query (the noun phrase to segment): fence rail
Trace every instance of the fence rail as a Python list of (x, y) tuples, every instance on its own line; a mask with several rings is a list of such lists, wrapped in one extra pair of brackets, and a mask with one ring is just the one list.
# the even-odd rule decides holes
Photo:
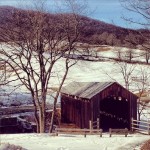
[(85, 138), (87, 134), (92, 135), (90, 134), (96, 135), (100, 135), (101, 138), (102, 136), (102, 134), (103, 130), (101, 129), (91, 129), (93, 130), (89, 129), (81, 129), (67, 128), (55, 128), (55, 131), (56, 135), (60, 134), (60, 133), (64, 134), (62, 133), (67, 134), (83, 134)]
[(131, 127), (132, 131), (144, 132), (145, 133), (149, 135), (150, 135), (150, 121), (144, 121), (134, 120), (132, 117), (131, 123)]
[(98, 117), (96, 121), (91, 121), (90, 119), (89, 123), (89, 127), (91, 130), (94, 129), (100, 129), (99, 119)]

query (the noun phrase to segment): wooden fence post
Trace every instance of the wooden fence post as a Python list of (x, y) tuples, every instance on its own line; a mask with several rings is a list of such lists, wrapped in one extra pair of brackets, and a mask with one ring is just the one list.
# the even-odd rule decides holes
[(86, 129), (84, 127), (84, 136), (86, 139)]
[(92, 125), (92, 121), (90, 120), (89, 122), (90, 132), (92, 132), (93, 126)]
[(150, 135), (150, 120), (148, 123), (148, 135)]
[(133, 118), (131, 118), (131, 130), (133, 133), (133, 126), (134, 128), (133, 122)]
[(99, 129), (100, 128), (99, 123), (99, 118), (97, 118), (97, 129)]
[(125, 137), (127, 137), (128, 133), (128, 129), (126, 127), (125, 129)]
[(101, 128), (100, 130), (100, 137), (102, 137), (102, 134), (103, 130)]
[(111, 138), (111, 128), (109, 128), (109, 135)]

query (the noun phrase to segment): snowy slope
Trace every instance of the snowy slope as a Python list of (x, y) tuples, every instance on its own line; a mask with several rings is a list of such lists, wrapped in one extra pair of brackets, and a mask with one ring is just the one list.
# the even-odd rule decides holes
[[(119, 68), (123, 63), (118, 65), (115, 61), (106, 61), (100, 62), (94, 61), (96, 62), (89, 61), (85, 61), (79, 60), (76, 65), (75, 65), (71, 68), (70, 69), (66, 80), (64, 86), (69, 83), (73, 81), (84, 82), (92, 82), (98, 81), (96, 82), (112, 81), (116, 81), (122, 85), (125, 86), (124, 80)], [(10, 105), (10, 104), (15, 102), (16, 101), (21, 103), (22, 104), (27, 104), (31, 103), (31, 97), (29, 91), (23, 86), (22, 86), (18, 88), (13, 87), (21, 83), (19, 81), (15, 81), (6, 86), (1, 87), (0, 90), (0, 101), (4, 103), (6, 105)], [(51, 88), (52, 87), (58, 87), (59, 82), (62, 77), (64, 70), (64, 57), (57, 62), (53, 71), (54, 72), (56, 72), (52, 75), (54, 76), (50, 81)], [(141, 70), (145, 70), (147, 74), (150, 74), (150, 70), (148, 65), (131, 64), (127, 64), (129, 69), (134, 66), (134, 70), (131, 77), (130, 76), (130, 81), (132, 82), (132, 78), (140, 78)], [(113, 57), (115, 58), (118, 52), (118, 50), (125, 52), (129, 50), (126, 48), (107, 47), (110, 49), (106, 51), (100, 51), (99, 50), (98, 55), (104, 57)], [(134, 92), (138, 91), (137, 85), (132, 83), (132, 85), (130, 86), (130, 90)], [(134, 49), (134, 55), (140, 55), (142, 52), (140, 50), (136, 50), (136, 54)], [(48, 98), (46, 99), (52, 103), (53, 101), (52, 97), (50, 97), (50, 92)], [(135, 58), (145, 61), (142, 59), (143, 56)], [(10, 80), (16, 78), (15, 76), (11, 76)], [(36, 61), (34, 64), (36, 69), (37, 68)], [(150, 78), (149, 77), (148, 82), (150, 82)], [(13, 90), (16, 89), (15, 91)]]
[(83, 135), (67, 135), (51, 136), (48, 134), (14, 134), (12, 135), (1, 135), (1, 142), (4, 143), (8, 143), (18, 145), (29, 150), (139, 150), (139, 146), (144, 142), (149, 139), (149, 136), (137, 134), (132, 135), (128, 135), (128, 137), (124, 137), (123, 135), (113, 135), (110, 139), (109, 134), (104, 134), (102, 138), (101, 138), (97, 135), (88, 135), (85, 139)]
[[(41, 134), (15, 134), (11, 135), (0, 135), (1, 143), (8, 143), (12, 144), (19, 145), (29, 150), (81, 150), (122, 150), (139, 150), (139, 145), (144, 142), (150, 138), (149, 136), (143, 135), (138, 134), (130, 135), (126, 138), (123, 136), (114, 135), (111, 139), (107, 133), (101, 138), (98, 136), (88, 136), (85, 139), (83, 136), (67, 135), (61, 135), (57, 137), (51, 136), (47, 134), (39, 135)], [(96, 62), (79, 60), (75, 66), (70, 69), (66, 80), (64, 86), (73, 81), (83, 82), (92, 82), (96, 81), (100, 82), (109, 81), (118, 81), (121, 85), (125, 86), (123, 77), (119, 71), (118, 73), (118, 66), (116, 62), (110, 61)], [(16, 89), (16, 85), (21, 83), (18, 81), (13, 82), (6, 86), (0, 87), (0, 101), (7, 105), (9, 105), (17, 101), (23, 104), (27, 104), (31, 103), (31, 97), (29, 93), (24, 86), (22, 86)], [(56, 87), (58, 86), (60, 78), (62, 77), (64, 68), (64, 59), (60, 59), (57, 63), (53, 71), (57, 73), (53, 75), (55, 76), (51, 81), (51, 86)], [(99, 52), (98, 55), (104, 57), (116, 57), (116, 49), (112, 47), (107, 51)], [(135, 69), (133, 72), (133, 77), (139, 77), (139, 73), (142, 68), (148, 72), (146, 73), (150, 73), (149, 67), (145, 65), (139, 65), (135, 64)], [(137, 91), (137, 86), (133, 84), (129, 87), (133, 92)], [(144, 61), (144, 57), (137, 57), (136, 60), (140, 59), (140, 60)], [(52, 103), (53, 101), (50, 95), (47, 99)], [(10, 80), (16, 78), (13, 75)], [(123, 48), (123, 52), (127, 50), (126, 48)], [(138, 53), (140, 54), (141, 52), (139, 49)], [(128, 67), (133, 66), (129, 64)], [(36, 67), (36, 62), (35, 65)]]

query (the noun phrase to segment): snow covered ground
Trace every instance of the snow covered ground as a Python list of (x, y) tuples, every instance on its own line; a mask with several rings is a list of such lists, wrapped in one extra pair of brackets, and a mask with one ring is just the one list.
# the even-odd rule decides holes
[[(116, 81), (123, 85), (124, 87), (124, 80), (118, 68), (119, 68), (118, 64), (115, 63), (117, 62), (111, 61), (95, 62), (89, 61), (85, 61), (79, 60), (76, 65), (70, 68), (70, 70), (66, 80), (65, 85), (71, 82), (72, 81), (81, 81), (88, 82), (97, 81), (101, 82), (108, 81)], [(22, 98), (25, 97), (30, 100), (30, 97), (27, 89), (23, 86), (16, 88), (17, 85), (21, 85), (19, 81), (15, 81), (6, 86), (3, 86), (0, 90), (0, 98), (1, 100), (6, 99), (4, 100), (16, 99), (20, 99), (20, 94)], [(57, 87), (62, 76), (64, 71), (64, 60), (62, 57), (57, 63), (54, 68), (53, 72), (56, 72), (53, 74), (54, 78), (50, 82), (52, 87)], [(98, 52), (98, 56), (105, 57), (110, 58), (108, 57), (115, 58), (116, 58), (118, 54), (117, 55), (118, 51), (120, 51), (124, 54), (129, 49), (125, 48), (117, 47), (112, 47), (108, 46), (109, 50), (105, 51), (100, 51)], [(149, 72), (150, 72), (150, 71), (146, 65), (139, 65), (135, 64), (135, 68), (133, 72), (133, 77), (137, 77), (141, 68), (143, 68)], [(141, 54), (141, 52), (142, 51), (133, 49), (134, 52), (136, 56)], [(10, 79), (11, 80), (17, 79), (15, 75), (12, 75)], [(136, 57), (136, 59), (140, 59), (142, 62), (142, 56), (140, 57)], [(36, 62), (33, 62), (33, 63), (35, 67), (33, 68), (37, 68)], [(5, 97), (6, 98), (3, 97), (1, 93), (4, 93)], [(126, 67), (130, 68), (130, 64)], [(96, 50), (91, 48), (91, 51)], [(15, 92), (11, 92), (14, 90), (15, 88)], [(135, 88), (135, 86), (131, 88)], [(136, 50), (137, 53), (135, 53)]]
[[(149, 139), (150, 137), (145, 135), (136, 134), (130, 135), (126, 138), (124, 136), (114, 135), (110, 138), (108, 134), (104, 134), (102, 138), (95, 135), (91, 136), (87, 136), (87, 138), (78, 135), (61, 135), (57, 137), (51, 136), (47, 134), (39, 135), (41, 134), (17, 134), (9, 135), (0, 135), (1, 143), (8, 143), (12, 144), (19, 145), (29, 150), (134, 150), (139, 150), (139, 145)], [(119, 71), (119, 67), (116, 62), (112, 62), (108, 61), (100, 62), (85, 61), (79, 60), (75, 66), (70, 69), (66, 80), (64, 86), (73, 81), (88, 82), (95, 82), (116, 81), (121, 85), (125, 86), (123, 77)], [(7, 105), (15, 102), (13, 101), (21, 102), (21, 104), (27, 104), (31, 103), (31, 99), (29, 94), (25, 87), (21, 87), (12, 92), (14, 88), (13, 85), (21, 84), (16, 80), (15, 83), (12, 83), (8, 86), (3, 86), (0, 90), (0, 101)], [(56, 72), (55, 77), (51, 80), (51, 84), (53, 87), (57, 87), (60, 79), (63, 73), (64, 67), (63, 65), (64, 59), (57, 62), (54, 72)], [(150, 71), (149, 66), (135, 64), (135, 68), (131, 77), (138, 78), (142, 69), (146, 71), (149, 75)], [(116, 49), (113, 48), (108, 51), (104, 51), (99, 53), (100, 56), (107, 57), (116, 57)], [(133, 92), (137, 90), (137, 87), (134, 83), (130, 88)], [(49, 101), (52, 102), (52, 98), (48, 97)], [(142, 58), (137, 58), (143, 61), (145, 60)], [(133, 65), (129, 64), (128, 67), (129, 68)], [(126, 51), (125, 47), (122, 51)], [(12, 75), (11, 79), (15, 78)], [(138, 52), (141, 53), (141, 51)]]
[[(125, 137), (122, 135), (112, 135), (111, 139), (108, 134), (104, 134), (102, 138), (101, 138), (97, 135), (88, 135), (85, 139), (83, 135), (67, 135), (63, 134), (58, 136), (51, 136), (48, 134), (15, 134), (11, 135), (4, 134), (6, 135), (1, 135), (1, 143), (8, 143), (18, 145), (28, 150), (139, 150), (142, 143), (150, 139), (150, 137), (146, 135), (136, 134), (131, 134), (127, 136), (129, 137)], [(0, 148), (2, 147), (1, 145)]]
[[(125, 86), (123, 76), (121, 72), (121, 68), (124, 64), (122, 63), (118, 64), (114, 61), (107, 61), (99, 62), (85, 61), (79, 60), (76, 65), (72, 66), (70, 69), (65, 82), (64, 86), (73, 81), (84, 82), (95, 82), (116, 81), (120, 84), (124, 86)], [(29, 91), (28, 92), (24, 86), (22, 86), (18, 88), (14, 91), (16, 85), (20, 84), (20, 81), (16, 81), (6, 86), (3, 86), (0, 90), (0, 102), (1, 102), (5, 105), (9, 106), (14, 103), (29, 104), (31, 103), (31, 97)], [(133, 92), (137, 92), (140, 85), (137, 86), (138, 83), (136, 83), (131, 79), (140, 79), (144, 73), (145, 77), (147, 75), (149, 76), (147, 80), (148, 83), (150, 83), (150, 75), (149, 77), (150, 72), (150, 68), (148, 65), (132, 64), (127, 64), (127, 73), (130, 69), (134, 68), (134, 69), (131, 76), (130, 74), (129, 80), (131, 84), (129, 89)], [(62, 76), (64, 71), (64, 57), (57, 62), (53, 72), (55, 72), (54, 76), (51, 80), (50, 83), (51, 87), (57, 87)], [(107, 51), (98, 52), (98, 55), (104, 57), (116, 57), (119, 50), (125, 53), (129, 49), (125, 48), (108, 47)], [(134, 49), (131, 51), (134, 51), (134, 55), (139, 55), (142, 53), (140, 50), (136, 50), (136, 54)], [(51, 104), (53, 101), (52, 96), (51, 98), (49, 93), (47, 99)], [(143, 56), (139, 57), (136, 57), (136, 59), (140, 59), (141, 61), (145, 61), (144, 60)], [(11, 76), (10, 80), (15, 78), (15, 76)], [(148, 89), (150, 86), (148, 85), (147, 86)], [(36, 62), (35, 65), (36, 67)]]

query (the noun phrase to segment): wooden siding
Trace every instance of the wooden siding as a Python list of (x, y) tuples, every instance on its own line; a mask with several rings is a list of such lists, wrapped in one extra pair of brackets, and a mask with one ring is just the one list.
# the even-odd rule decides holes
[(61, 98), (61, 121), (64, 123), (73, 123), (77, 125), (78, 127), (83, 128), (89, 128), (89, 121), (91, 117), (91, 111), (90, 102), (86, 100), (82, 100), (74, 99), (73, 97), (69, 97), (65, 95), (62, 95)]
[[(78, 127), (83, 128), (89, 128), (89, 120), (96, 121), (97, 118), (101, 118), (100, 109), (101, 103), (104, 103), (101, 101), (106, 100), (107, 102), (111, 96), (111, 99), (115, 98), (114, 97), (118, 98), (120, 97), (125, 101), (127, 101), (127, 103), (121, 103), (117, 105), (120, 107), (120, 106), (123, 108), (123, 105), (125, 105), (125, 109), (122, 109), (118, 108), (117, 112), (116, 113), (124, 115), (123, 113), (125, 112), (128, 121), (128, 125), (127, 126), (130, 130), (131, 118), (137, 119), (137, 99), (138, 97), (133, 94), (129, 91), (127, 90), (117, 83), (113, 83), (108, 87), (94, 96), (90, 99), (78, 98), (75, 96), (64, 94), (61, 95), (61, 116), (62, 122), (67, 123), (73, 123), (77, 125)], [(108, 105), (105, 107), (111, 107), (115, 105), (115, 101), (111, 100), (113, 101), (109, 101)], [(100, 120), (100, 127), (101, 125), (101, 121), (103, 120)]]

